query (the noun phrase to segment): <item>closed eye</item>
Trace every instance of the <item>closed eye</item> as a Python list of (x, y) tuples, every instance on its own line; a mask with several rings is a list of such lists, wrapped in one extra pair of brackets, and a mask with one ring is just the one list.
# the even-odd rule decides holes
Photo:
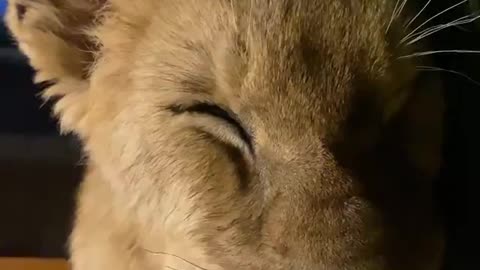
[(222, 120), (226, 122), (230, 125), (235, 128), (239, 135), (242, 140), (248, 145), (249, 149), (253, 154), (253, 149), (252, 140), (251, 136), (237, 119), (239, 119), (233, 113), (226, 110), (217, 105), (212, 103), (203, 102), (200, 102), (189, 105), (184, 105), (176, 104), (168, 106), (167, 109), (174, 113), (174, 114), (191, 113), (206, 114)]

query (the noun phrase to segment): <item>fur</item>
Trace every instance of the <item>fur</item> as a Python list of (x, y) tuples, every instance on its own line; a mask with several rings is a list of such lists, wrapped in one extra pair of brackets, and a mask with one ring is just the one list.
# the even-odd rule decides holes
[(417, 74), (418, 59), (396, 59), (415, 50), (412, 46), (398, 46), (408, 10), (389, 24), (396, 1), (374, 0), (280, 0), (274, 1), (217, 0), (10, 0), (6, 24), (37, 71), (36, 82), (54, 82), (43, 94), (46, 99), (56, 98), (54, 110), (63, 132), (74, 132), (82, 139), (89, 165), (79, 196), (75, 224), (70, 243), (73, 270), (186, 269), (218, 269), (439, 270), (443, 253), (443, 228), (436, 215), (432, 195), (432, 182), (441, 163), (442, 92), (436, 79)]

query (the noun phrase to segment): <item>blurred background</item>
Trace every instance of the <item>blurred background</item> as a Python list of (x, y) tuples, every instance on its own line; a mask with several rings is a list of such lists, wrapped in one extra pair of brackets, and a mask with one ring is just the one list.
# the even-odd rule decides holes
[(33, 72), (26, 59), (18, 50), (8, 36), (3, 20), (7, 0), (0, 0), (0, 67), (0, 257), (18, 256), (23, 257), (62, 257), (66, 255), (65, 242), (70, 230), (74, 195), (82, 173), (78, 144), (73, 137), (62, 137), (58, 135), (56, 123), (50, 118), (49, 103), (42, 107), (42, 103), (37, 96), (41, 89), (32, 83)]
[[(0, 256), (31, 257), (66, 257), (66, 240), (71, 228), (75, 193), (82, 175), (82, 168), (79, 145), (73, 136), (59, 136), (56, 124), (50, 117), (50, 104), (43, 105), (37, 96), (41, 88), (32, 83), (33, 70), (29, 66), (27, 61), (10, 39), (3, 23), (0, 21)], [(451, 70), (455, 72), (441, 71), (443, 82), (447, 90), (447, 127), (445, 131), (447, 138), (445, 149), (446, 163), (438, 183), (438, 196), (448, 227), (448, 248), (446, 256), (446, 269), (459, 270), (474, 269), (475, 249), (472, 240), (475, 231), (471, 225), (473, 213), (479, 205), (474, 203), (474, 180), (480, 180), (480, 170), (477, 169), (480, 150), (478, 120), (480, 116), (480, 54), (438, 54), (435, 59), (435, 67)], [(451, 27), (431, 36), (431, 43), (436, 50), (462, 49), (471, 50), (480, 50), (480, 24), (472, 23), (458, 27)], [(466, 15), (478, 14), (480, 0), (468, 0), (458, 7), (431, 21), (429, 25), (449, 22)], [(433, 0), (423, 14), (430, 17), (460, 1), (456, 0)], [(0, 0), (0, 16), (3, 16), (6, 0)], [(422, 7), (428, 0), (409, 0)]]

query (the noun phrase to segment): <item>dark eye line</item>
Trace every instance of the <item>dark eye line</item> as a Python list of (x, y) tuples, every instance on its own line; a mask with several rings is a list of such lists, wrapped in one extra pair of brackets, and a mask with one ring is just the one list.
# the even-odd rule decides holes
[(253, 152), (252, 137), (246, 130), (233, 115), (233, 113), (230, 113), (226, 110), (215, 104), (204, 102), (199, 102), (187, 106), (179, 104), (172, 104), (166, 108), (175, 114), (190, 113), (194, 113), (207, 114), (221, 119), (225, 121), (231, 125), (235, 127), (243, 141), (246, 142), (249, 148)]

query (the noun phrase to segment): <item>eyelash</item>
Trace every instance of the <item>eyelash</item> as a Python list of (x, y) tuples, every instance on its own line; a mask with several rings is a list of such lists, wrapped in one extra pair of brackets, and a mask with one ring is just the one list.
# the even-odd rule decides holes
[(250, 150), (253, 150), (252, 138), (251, 135), (237, 119), (237, 117), (233, 116), (234, 114), (226, 110), (215, 104), (203, 102), (201, 102), (186, 106), (177, 104), (169, 106), (168, 109), (175, 114), (189, 113), (193, 113), (206, 114), (220, 119), (226, 122), (235, 128), (238, 132), (241, 138), (248, 146)]

